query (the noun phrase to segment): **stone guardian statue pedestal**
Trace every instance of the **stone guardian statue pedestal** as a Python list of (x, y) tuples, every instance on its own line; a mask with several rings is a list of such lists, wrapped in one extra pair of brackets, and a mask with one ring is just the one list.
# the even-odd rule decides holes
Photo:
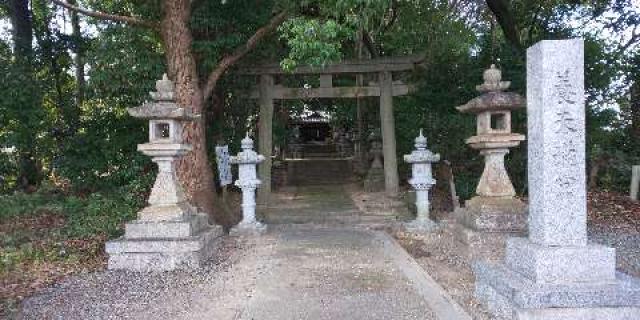
[(129, 114), (135, 117), (149, 120), (149, 143), (138, 145), (138, 150), (151, 158), (158, 166), (158, 173), (146, 207), (138, 213), (138, 219), (126, 224), (124, 237), (106, 243), (106, 251), (109, 256), (108, 269), (123, 269), (137, 271), (165, 271), (198, 267), (214, 253), (216, 238), (223, 235), (222, 227), (209, 225), (207, 215), (199, 211), (189, 203), (178, 180), (175, 170), (175, 162), (191, 150), (191, 146), (183, 142), (182, 133), (183, 122), (192, 121), (197, 117), (188, 110), (177, 105), (174, 98), (174, 85), (165, 75), (162, 80), (157, 81), (156, 86), (157, 92), (150, 92), (154, 101), (145, 103), (140, 107), (128, 109)]

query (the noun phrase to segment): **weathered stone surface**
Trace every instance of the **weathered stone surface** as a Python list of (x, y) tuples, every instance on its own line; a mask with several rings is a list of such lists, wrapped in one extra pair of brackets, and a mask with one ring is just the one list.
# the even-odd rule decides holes
[(595, 244), (575, 247), (566, 246), (560, 247), (551, 247), (538, 245), (525, 238), (512, 238), (507, 240), (505, 263), (511, 269), (538, 283), (600, 282), (610, 282), (615, 281), (615, 249)]
[(584, 102), (583, 49), (582, 40), (541, 41), (527, 51), (527, 88), (529, 144), (528, 153), (529, 201), (529, 238), (512, 238), (507, 241), (505, 263), (493, 264), (479, 262), (474, 265), (476, 280), (477, 297), (486, 304), (495, 315), (510, 319), (588, 319), (592, 320), (617, 319), (640, 319), (640, 280), (621, 274), (615, 275), (615, 249), (587, 244), (586, 227), (585, 122)]
[(509, 197), (475, 197), (465, 202), (465, 207), (461, 211), (459, 222), (466, 227), (474, 231), (493, 232), (519, 233), (526, 232), (527, 222), (527, 205), (520, 200)]
[(414, 221), (406, 225), (407, 231), (420, 232), (432, 231), (437, 225), (429, 217), (430, 206), (429, 195), (429, 191), (436, 182), (432, 175), (432, 163), (436, 162), (440, 160), (440, 155), (432, 153), (427, 147), (427, 140), (421, 128), (419, 136), (415, 140), (415, 149), (411, 154), (403, 156), (406, 163), (410, 163), (412, 167), (412, 176), (408, 183), (415, 189), (416, 199), (415, 203), (417, 215)]
[(482, 283), (476, 283), (476, 296), (486, 303), (493, 314), (493, 319), (541, 320), (546, 320), (550, 319), (557, 320), (583, 320), (587, 319), (592, 320), (628, 320), (637, 319), (638, 315), (639, 309), (635, 307), (617, 307), (613, 308), (609, 307), (571, 308), (534, 308), (526, 309), (514, 308), (506, 297), (496, 292), (493, 287)]
[(526, 236), (527, 206), (520, 200), (510, 197), (484, 197), (478, 196), (466, 201), (464, 208), (460, 208), (457, 212), (457, 222), (453, 231), (456, 240), (464, 244), (461, 254), (471, 260), (481, 259), (486, 260), (498, 260), (503, 258), (506, 239), (511, 236)]
[(108, 254), (131, 253), (149, 253), (160, 252), (164, 253), (171, 252), (189, 252), (200, 251), (206, 243), (222, 235), (222, 231), (221, 227), (217, 226), (200, 231), (197, 235), (181, 238), (163, 239), (165, 238), (154, 238), (134, 239), (122, 238), (111, 241), (106, 244), (106, 250)]
[(183, 121), (192, 119), (185, 110), (179, 107), (174, 100), (173, 83), (165, 76), (156, 83), (157, 92), (151, 94), (154, 101), (137, 108), (129, 109), (130, 114), (134, 116), (149, 119), (149, 143), (138, 145), (138, 150), (151, 157), (158, 166), (158, 174), (148, 200), (148, 206), (138, 212), (138, 220), (126, 225), (125, 234), (122, 238), (107, 242), (104, 249), (109, 256), (108, 269), (123, 269), (135, 271), (160, 271), (196, 267), (209, 258), (217, 238), (222, 235), (222, 228), (218, 226), (209, 226), (206, 214), (200, 213), (188, 202), (175, 171), (175, 161), (191, 150), (191, 145), (184, 144), (182, 133)]
[(261, 184), (261, 180), (257, 179), (257, 175), (256, 166), (265, 160), (265, 157), (256, 153), (253, 149), (253, 141), (247, 133), (246, 137), (241, 141), (242, 151), (235, 156), (231, 157), (230, 162), (238, 165), (239, 178), (235, 181), (235, 185), (241, 188), (242, 192), (242, 220), (238, 226), (233, 228), (238, 229), (233, 232), (241, 230), (247, 231), (251, 229), (255, 232), (265, 231), (266, 227), (256, 220), (256, 190)]
[(585, 130), (584, 87), (584, 73), (583, 69), (584, 53), (582, 40), (542, 41), (527, 50), (527, 105), (529, 142), (528, 153), (529, 168), (528, 173), (530, 204), (529, 232), (532, 241), (539, 244), (564, 246), (569, 245), (587, 245), (586, 224)]
[(209, 259), (215, 250), (218, 238), (222, 236), (223, 232), (220, 226), (206, 228), (194, 236), (184, 238), (164, 239), (145, 238), (133, 239), (123, 238), (108, 242), (105, 249), (109, 255), (108, 268), (145, 272), (158, 271), (168, 271), (178, 269), (187, 269), (196, 268)]
[(364, 180), (364, 190), (367, 192), (379, 192), (385, 190), (385, 173), (383, 168), (382, 157), (382, 144), (379, 137), (375, 131), (368, 137), (371, 147), (369, 151), (369, 157), (373, 159), (369, 168), (366, 176)]
[(138, 212), (138, 220), (143, 221), (151, 222), (153, 221), (157, 222), (168, 221), (182, 221), (188, 218), (195, 213), (195, 209), (191, 205), (186, 202), (179, 203), (166, 205), (154, 205), (143, 208), (142, 210)]
[(477, 114), (477, 126), (476, 135), (470, 138), (466, 142), (471, 148), (478, 149), (485, 158), (485, 166), (476, 190), (476, 195), (490, 197), (515, 197), (515, 191), (504, 165), (504, 157), (509, 152), (509, 148), (516, 147), (525, 139), (524, 135), (511, 132), (511, 110), (520, 109), (524, 104), (524, 98), (517, 94), (502, 92), (510, 87), (510, 82), (502, 80), (501, 71), (493, 65), (483, 73), (484, 83), (475, 88), (484, 94), (457, 108), (460, 112)]
[(598, 308), (633, 307), (640, 312), (640, 280), (621, 273), (616, 274), (616, 281), (609, 283), (578, 283), (552, 284), (538, 283), (501, 264), (490, 264), (482, 262), (476, 262), (473, 267), (477, 282), (481, 287), (489, 286), (499, 295), (503, 296), (507, 301), (504, 305), (509, 305), (515, 309), (571, 308)]
[(125, 224), (125, 237), (130, 239), (143, 238), (185, 238), (197, 233), (208, 226), (208, 217), (203, 214), (199, 214), (191, 216), (187, 219), (179, 221), (142, 221), (138, 220)]

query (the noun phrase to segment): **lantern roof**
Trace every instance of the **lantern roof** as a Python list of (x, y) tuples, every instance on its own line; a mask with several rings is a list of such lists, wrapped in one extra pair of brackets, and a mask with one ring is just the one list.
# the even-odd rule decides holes
[(484, 83), (480, 85), (476, 86), (476, 90), (484, 94), (471, 100), (463, 105), (456, 107), (457, 110), (464, 113), (479, 113), (488, 111), (513, 110), (523, 108), (526, 103), (525, 98), (516, 93), (508, 92), (503, 92), (510, 87), (511, 81), (502, 81), (502, 76), (501, 71), (492, 64), (490, 68), (486, 70), (483, 75)]
[(144, 102), (141, 106), (127, 109), (128, 113), (134, 117), (144, 119), (155, 119), (192, 120), (198, 117), (189, 110), (179, 106), (175, 101), (175, 96), (174, 92), (175, 88), (174, 83), (164, 74), (161, 80), (156, 81), (156, 92), (150, 92), (151, 99), (153, 100)]

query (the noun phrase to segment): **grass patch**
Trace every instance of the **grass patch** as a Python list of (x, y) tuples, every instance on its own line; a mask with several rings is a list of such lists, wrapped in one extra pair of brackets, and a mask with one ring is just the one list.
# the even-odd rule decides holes
[(74, 273), (92, 271), (103, 268), (105, 263), (104, 244), (106, 240), (122, 235), (124, 222), (135, 219), (136, 212), (143, 204), (142, 200), (124, 192), (116, 192), (107, 194), (96, 193), (83, 197), (53, 193), (16, 194), (0, 196), (0, 302), (0, 318), (9, 318), (17, 309), (20, 301), (40, 289), (64, 277)]

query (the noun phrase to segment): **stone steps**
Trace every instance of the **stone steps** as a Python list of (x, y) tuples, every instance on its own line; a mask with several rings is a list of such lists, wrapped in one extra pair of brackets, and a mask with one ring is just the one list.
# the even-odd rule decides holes
[(392, 216), (354, 215), (321, 216), (299, 215), (273, 215), (265, 217), (265, 222), (268, 224), (304, 224), (335, 225), (347, 225), (370, 224), (384, 224), (394, 222), (399, 220), (398, 217)]
[(354, 181), (352, 173), (353, 171), (351, 159), (306, 159), (300, 160), (287, 161), (287, 166), (289, 181), (290, 185), (309, 185), (332, 184), (347, 184)]

